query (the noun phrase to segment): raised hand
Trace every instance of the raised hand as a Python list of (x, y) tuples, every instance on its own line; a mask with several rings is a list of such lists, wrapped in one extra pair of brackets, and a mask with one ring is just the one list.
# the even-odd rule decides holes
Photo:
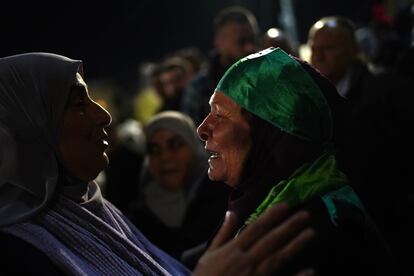
[(288, 217), (288, 208), (286, 204), (278, 204), (268, 210), (254, 222), (247, 227), (235, 240), (233, 237), (235, 222), (234, 213), (228, 212), (223, 225), (207, 251), (201, 258), (194, 272), (195, 276), (210, 275), (275, 275), (279, 271), (293, 258), (301, 251), (314, 236), (314, 230), (306, 227), (310, 215), (304, 211), (300, 211)]

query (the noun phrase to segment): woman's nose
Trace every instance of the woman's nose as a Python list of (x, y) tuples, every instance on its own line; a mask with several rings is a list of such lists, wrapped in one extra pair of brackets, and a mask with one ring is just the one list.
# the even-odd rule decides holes
[(208, 116), (207, 116), (200, 125), (199, 125), (197, 129), (197, 133), (199, 137), (202, 141), (207, 141), (209, 136), (208, 124), (207, 119), (208, 121)]
[(97, 108), (96, 112), (98, 124), (104, 127), (108, 127), (111, 123), (112, 122), (112, 118), (109, 112), (103, 107), (98, 103), (95, 103)]
[(173, 151), (167, 148), (165, 148), (161, 150), (160, 153), (159, 157), (161, 161), (165, 161), (163, 162), (170, 161), (172, 159), (174, 159)]

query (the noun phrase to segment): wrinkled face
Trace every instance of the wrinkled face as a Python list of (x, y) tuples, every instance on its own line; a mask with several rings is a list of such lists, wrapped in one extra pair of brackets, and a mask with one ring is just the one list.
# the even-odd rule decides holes
[(311, 64), (316, 67), (319, 71), (334, 83), (338, 82), (344, 75), (349, 68), (356, 57), (358, 50), (356, 45), (352, 38), (350, 33), (340, 27), (325, 27), (317, 30), (311, 30), (308, 41), (311, 51)]
[(245, 118), (241, 115), (241, 107), (234, 103), (230, 98), (219, 92), (215, 92), (210, 99), (211, 111), (198, 128), (197, 131), (201, 139), (205, 141), (205, 148), (210, 154), (209, 161), (209, 169), (208, 174), (210, 179), (214, 181), (223, 181), (230, 186), (234, 187), (239, 183), (243, 168), (252, 144), (250, 133), (250, 126)]
[(159, 129), (150, 138), (148, 144), (149, 169), (156, 182), (163, 187), (172, 191), (182, 188), (187, 182), (191, 172), (193, 157), (193, 153), (191, 148), (181, 136), (167, 129)]
[(256, 41), (256, 35), (252, 27), (248, 24), (242, 24), (235, 22), (230, 22), (220, 28), (218, 32), (215, 37), (215, 46), (223, 59), (226, 63), (230, 64), (234, 62), (243, 57), (255, 52), (256, 48), (255, 39)]
[(87, 88), (80, 74), (76, 75), (80, 86), (73, 88), (69, 97), (64, 114), (63, 123), (63, 127), (60, 134), (59, 149), (62, 156), (65, 167), (73, 174), (81, 180), (86, 181), (92, 181), (108, 164), (108, 158), (105, 152), (108, 146), (106, 128), (111, 122), (111, 116), (106, 110), (90, 98)]

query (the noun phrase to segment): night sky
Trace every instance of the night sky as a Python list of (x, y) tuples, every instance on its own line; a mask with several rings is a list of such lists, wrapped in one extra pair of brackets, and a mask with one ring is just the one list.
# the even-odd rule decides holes
[[(278, 24), (279, 2), (267, 0), (226, 1), (214, 0), (162, 0), (158, 1), (146, 0), (84, 1), (77, 0), (69, 1), (40, 1), (16, 0), (6, 4), (2, 2), (2, 15), (0, 19), (1, 36), (0, 57), (24, 52), (39, 51), (52, 52), (83, 60), (87, 78), (111, 78), (121, 81), (127, 81), (136, 77), (138, 63), (144, 61), (157, 61), (167, 54), (182, 47), (195, 46), (205, 53), (212, 47), (212, 17), (219, 9), (230, 4), (241, 4), (255, 12), (262, 30)], [(299, 19), (297, 23), (301, 40), (305, 39), (307, 30), (314, 20), (324, 15), (341, 14), (366, 21), (369, 16), (369, 6), (372, 1), (362, 1), (300, 0), (294, 1)]]
[[(75, 58), (85, 60), (85, 72), (92, 77), (108, 77), (112, 75), (116, 78), (126, 78), (131, 76), (122, 76), (136, 73), (137, 62), (144, 60), (155, 60), (172, 50), (191, 45), (193, 40), (196, 46), (203, 46), (203, 51), (211, 47), (210, 40), (211, 35), (209, 25), (209, 14), (204, 12), (202, 5), (192, 8), (192, 12), (184, 15), (184, 7), (187, 1), (136, 1), (128, 1), (122, 0), (97, 2), (75, 1), (60, 2), (16, 1), (8, 5), (7, 12), (3, 8), (3, 15), (0, 20), (2, 37), (0, 49), (0, 55), (4, 56), (29, 51), (49, 51)], [(187, 37), (191, 34), (192, 41)]]

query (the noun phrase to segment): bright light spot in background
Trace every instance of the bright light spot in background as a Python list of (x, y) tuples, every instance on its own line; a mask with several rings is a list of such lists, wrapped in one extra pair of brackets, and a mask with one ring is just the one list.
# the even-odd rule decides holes
[(107, 109), (109, 109), (110, 108), (108, 102), (106, 100), (102, 99), (96, 99), (95, 101), (104, 108)]
[(275, 38), (279, 36), (280, 34), (279, 30), (275, 28), (271, 28), (267, 31), (267, 35), (271, 38)]
[(326, 22), (326, 25), (331, 28), (333, 28), (337, 27), (337, 22), (334, 20), (330, 20)]
[(319, 29), (323, 27), (324, 25), (325, 24), (321, 21), (317, 21), (319, 22), (316, 22), (314, 26), (315, 26), (316, 29)]
[(301, 59), (306, 61), (310, 63), (310, 60), (311, 52), (310, 48), (308, 44), (301, 44), (299, 48), (299, 56)]
[(325, 26), (329, 26), (327, 27), (333, 28), (337, 27), (337, 22), (334, 20), (330, 20), (326, 21), (319, 21), (314, 24), (314, 28), (317, 30), (318, 30), (324, 27)]

